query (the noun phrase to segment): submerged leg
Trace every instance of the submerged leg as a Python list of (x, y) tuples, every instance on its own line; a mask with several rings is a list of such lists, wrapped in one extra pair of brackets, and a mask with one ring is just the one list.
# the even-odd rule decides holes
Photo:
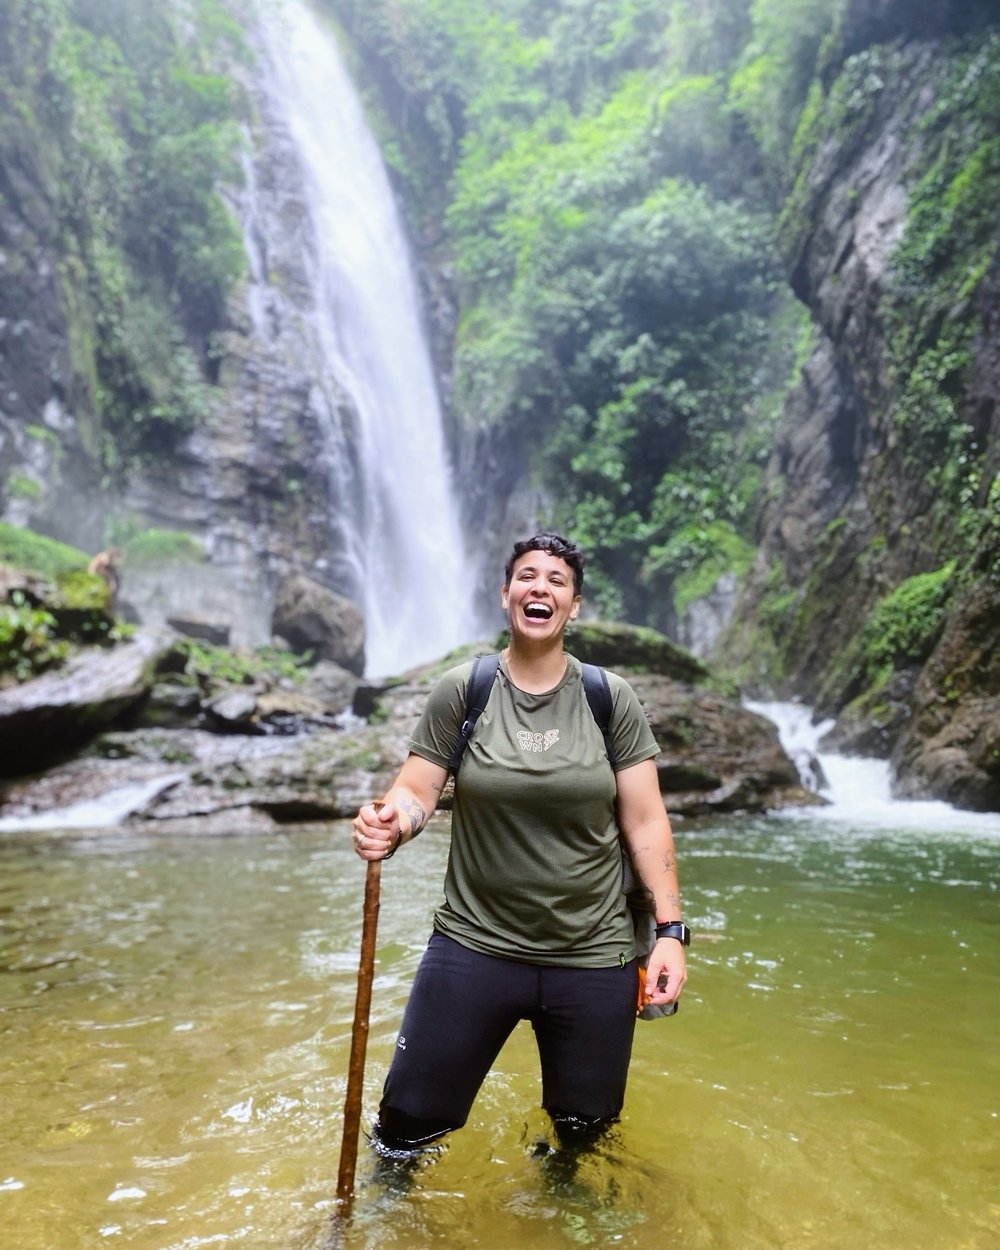
[(421, 1151), (444, 1134), (464, 1125), (479, 1089), (502, 1046), (523, 1014), (523, 1001), (528, 979), (516, 964), (473, 952), (441, 934), (433, 935), (420, 964), (386, 1080), (373, 1137), (373, 1147), (385, 1157)]
[(625, 966), (600, 969), (544, 968), (542, 1005), (532, 1018), (541, 1060), (543, 1080), (543, 1105), (549, 1114), (561, 1147), (576, 1155), (592, 1148), (617, 1121), (623, 1104), (635, 1023), (636, 966), (634, 961)]

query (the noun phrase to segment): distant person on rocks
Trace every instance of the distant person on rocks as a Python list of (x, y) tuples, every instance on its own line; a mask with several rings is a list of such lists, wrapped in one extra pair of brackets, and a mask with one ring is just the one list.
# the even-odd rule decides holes
[(114, 610), (120, 585), (118, 566), (120, 562), (120, 552), (115, 546), (100, 552), (91, 559), (88, 565), (88, 572), (101, 576), (109, 588), (109, 606)]
[[(444, 896), (406, 1008), (373, 1133), (373, 1146), (382, 1155), (404, 1158), (465, 1123), (483, 1081), (507, 1038), (522, 1018), (531, 1021), (540, 1055), (543, 1103), (562, 1146), (585, 1148), (617, 1120), (622, 1107), (638, 1006), (675, 1004), (685, 982), (686, 927), (682, 922), (673, 840), (653, 761), (658, 749), (635, 693), (623, 679), (609, 672), (611, 714), (607, 730), (615, 765), (585, 694), (580, 662), (563, 650), (563, 631), (580, 610), (585, 557), (577, 547), (556, 534), (542, 533), (513, 546), (500, 598), (509, 620), (510, 641), (457, 772)], [(353, 823), (355, 851), (365, 861), (385, 858), (418, 835), (437, 805), (465, 716), (471, 662), (447, 672), (434, 688), (409, 744), (410, 752), (380, 810), (364, 805)], [(623, 891), (620, 833), (655, 904), (656, 938), (642, 983), (632, 922)]]

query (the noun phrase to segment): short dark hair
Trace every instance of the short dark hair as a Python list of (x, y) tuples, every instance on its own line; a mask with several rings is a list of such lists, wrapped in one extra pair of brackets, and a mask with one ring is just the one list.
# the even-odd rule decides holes
[(574, 594), (579, 596), (582, 592), (584, 577), (585, 555), (576, 545), (554, 532), (545, 531), (525, 540), (516, 542), (505, 567), (505, 583), (509, 585), (513, 575), (514, 567), (521, 556), (533, 551), (541, 551), (562, 559), (569, 565), (573, 572)]

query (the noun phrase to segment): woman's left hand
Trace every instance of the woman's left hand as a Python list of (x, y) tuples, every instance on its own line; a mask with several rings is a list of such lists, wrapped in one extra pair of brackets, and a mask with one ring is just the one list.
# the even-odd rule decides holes
[(646, 974), (645, 1001), (652, 1006), (663, 1006), (676, 1002), (680, 995), (686, 979), (686, 964), (684, 948), (677, 939), (666, 937), (657, 941), (650, 955)]

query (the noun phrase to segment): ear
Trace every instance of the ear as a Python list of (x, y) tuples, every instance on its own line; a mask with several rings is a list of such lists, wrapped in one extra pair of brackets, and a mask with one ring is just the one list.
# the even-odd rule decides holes
[(502, 610), (506, 611), (508, 608), (508, 586), (505, 582), (501, 589), (501, 604)]
[(576, 596), (570, 611), (570, 620), (576, 620), (582, 605), (582, 596)]

